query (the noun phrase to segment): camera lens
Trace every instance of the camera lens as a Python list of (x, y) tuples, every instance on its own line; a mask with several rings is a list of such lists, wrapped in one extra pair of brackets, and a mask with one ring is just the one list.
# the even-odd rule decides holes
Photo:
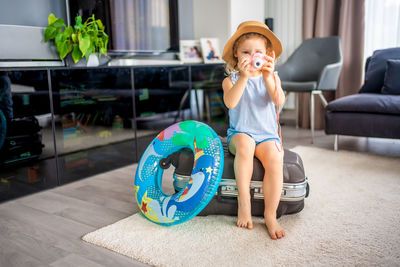
[(254, 68), (259, 69), (261, 68), (263, 64), (263, 60), (259, 58), (257, 58), (253, 60), (253, 64)]

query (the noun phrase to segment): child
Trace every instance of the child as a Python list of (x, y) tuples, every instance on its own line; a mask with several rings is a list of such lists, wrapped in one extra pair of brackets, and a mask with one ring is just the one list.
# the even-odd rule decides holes
[[(234, 168), (238, 192), (238, 215), (237, 226), (251, 229), (253, 225), (251, 215), (250, 190), (250, 182), (253, 170), (253, 156), (257, 157), (265, 169), (265, 174), (263, 182), (263, 187), (265, 206), (264, 214), (265, 222), (271, 239), (280, 239), (286, 234), (276, 219), (276, 212), (280, 199), (283, 182), (283, 152), (278, 132), (277, 116), (275, 106), (282, 106), (285, 100), (285, 96), (278, 76), (274, 71), (275, 59), (280, 56), (282, 49), (280, 41), (269, 29), (265, 24), (255, 21), (247, 21), (240, 24), (235, 32), (225, 45), (222, 58), (226, 61), (226, 69), (230, 76), (224, 79), (222, 85), (224, 93), (224, 103), (229, 109), (230, 128), (228, 130), (228, 150), (235, 155)], [(257, 54), (257, 56), (263, 55), (264, 62), (260, 69), (253, 67), (252, 57)]]

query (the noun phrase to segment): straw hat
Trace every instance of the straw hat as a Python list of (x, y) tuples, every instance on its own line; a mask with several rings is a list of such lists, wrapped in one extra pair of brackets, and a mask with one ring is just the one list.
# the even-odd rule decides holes
[(241, 23), (238, 27), (236, 31), (228, 41), (225, 46), (223, 52), (222, 59), (226, 61), (226, 62), (230, 61), (234, 58), (233, 51), (233, 46), (235, 42), (241, 35), (252, 32), (261, 34), (271, 41), (272, 48), (275, 52), (275, 57), (277, 58), (281, 55), (282, 51), (282, 45), (280, 41), (277, 37), (268, 27), (268, 26), (263, 23), (256, 21), (246, 21)]

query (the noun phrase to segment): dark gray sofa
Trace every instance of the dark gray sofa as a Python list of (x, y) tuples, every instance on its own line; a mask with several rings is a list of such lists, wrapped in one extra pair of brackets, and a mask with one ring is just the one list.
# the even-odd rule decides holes
[[(369, 137), (387, 138), (400, 139), (400, 94), (394, 94), (382, 93), (383, 89), (383, 80), (385, 77), (380, 77), (371, 75), (371, 69), (368, 68), (372, 58), (368, 58), (365, 68), (366, 72), (366, 79), (363, 86), (358, 94), (348, 96), (337, 99), (329, 103), (326, 108), (326, 114), (325, 133), (329, 135), (335, 135), (334, 149), (338, 150), (338, 135), (343, 135)], [(375, 59), (373, 68), (377, 68), (378, 63), (381, 64), (381, 75), (386, 74), (382, 71), (384, 60), (379, 62)], [(399, 49), (395, 51), (392, 48), (391, 52), (396, 52), (395, 59), (400, 58)], [(382, 83), (376, 82), (382, 78)], [(371, 84), (377, 88), (371, 88)]]

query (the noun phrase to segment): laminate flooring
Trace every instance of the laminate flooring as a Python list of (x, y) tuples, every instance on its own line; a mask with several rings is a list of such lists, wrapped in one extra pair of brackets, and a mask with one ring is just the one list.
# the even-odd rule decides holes
[[(85, 234), (129, 216), (139, 211), (134, 199), (133, 181), (134, 173), (134, 166), (128, 166), (116, 170), (87, 178), (56, 188), (10, 201), (0, 204), (0, 266), (10, 267), (15, 266), (148, 266), (134, 260), (103, 248), (88, 244), (80, 239)], [(389, 155), (400, 157), (400, 140), (392, 140), (350, 137), (339, 137), (339, 149)], [(282, 130), (285, 148), (291, 148), (297, 145), (311, 146), (333, 149), (333, 136), (326, 136), (323, 131), (316, 131), (315, 144), (310, 144), (310, 131), (289, 126), (284, 126)]]

